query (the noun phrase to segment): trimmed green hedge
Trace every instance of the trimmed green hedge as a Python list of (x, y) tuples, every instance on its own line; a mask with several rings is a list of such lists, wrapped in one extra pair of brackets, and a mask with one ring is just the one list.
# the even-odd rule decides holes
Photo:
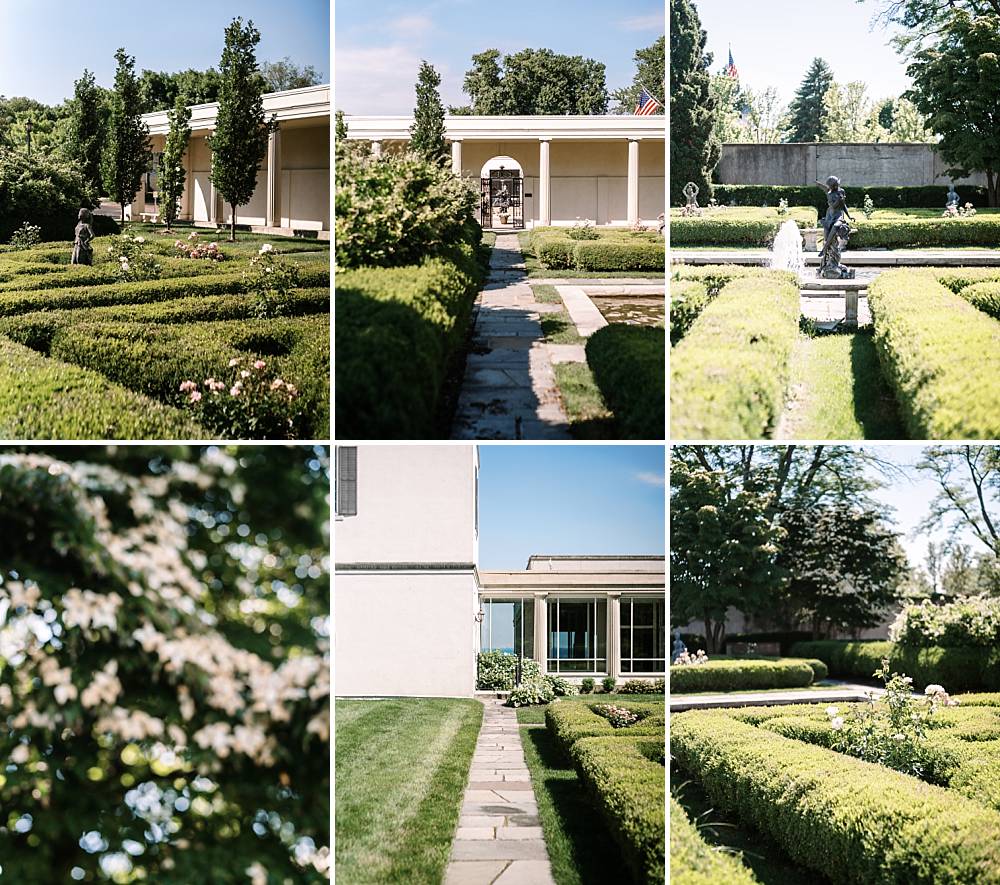
[[(564, 752), (569, 754), (575, 742), (584, 738), (599, 737), (627, 738), (641, 736), (663, 736), (665, 728), (665, 709), (663, 704), (615, 699), (605, 701), (598, 698), (591, 702), (574, 701), (554, 703), (548, 706), (545, 713), (546, 725)], [(605, 703), (618, 707), (645, 714), (643, 719), (633, 725), (615, 729), (606, 718), (594, 712), (592, 708)]]
[(1000, 882), (1000, 813), (953, 791), (924, 783), (908, 775), (792, 739), (715, 712), (689, 711), (671, 717), (671, 754), (682, 769), (699, 781), (712, 801), (774, 839), (793, 860), (829, 876), (831, 857), (837, 860), (838, 876), (842, 881), (942, 885)]
[(1000, 216), (983, 215), (970, 218), (949, 219), (945, 218), (882, 219), (874, 218), (870, 220), (856, 216), (849, 249), (921, 247), (925, 248), (972, 247), (997, 248), (1000, 244)]
[(711, 246), (770, 247), (780, 227), (788, 220), (795, 221), (800, 228), (817, 226), (817, 218), (812, 209), (789, 208), (789, 215), (779, 216), (775, 210), (726, 210), (708, 211), (702, 216), (683, 216), (672, 214), (670, 220), (670, 241), (673, 248), (689, 246)]
[(799, 281), (793, 272), (756, 266), (733, 265), (674, 265), (671, 275), (672, 280), (684, 281), (689, 280), (704, 283), (710, 295), (716, 295), (727, 284), (738, 279), (762, 279), (787, 282), (797, 286)]
[(814, 668), (810, 661), (795, 658), (775, 660), (743, 659), (726, 660), (716, 658), (703, 664), (689, 665), (671, 665), (670, 670), (670, 693), (685, 693), (705, 691), (731, 691), (805, 687), (811, 685), (815, 679), (826, 678), (826, 667), (818, 660), (819, 666)]
[(670, 882), (675, 885), (757, 885), (758, 880), (740, 861), (735, 855), (711, 846), (702, 838), (697, 828), (688, 817), (684, 809), (676, 799), (670, 796)]
[(574, 268), (585, 271), (663, 271), (665, 267), (665, 246), (661, 243), (621, 243), (594, 241), (578, 241), (574, 249)]
[(707, 286), (703, 283), (692, 280), (675, 280), (670, 283), (670, 311), (669, 315), (670, 339), (672, 346), (681, 339), (701, 312), (711, 301), (717, 292), (709, 293)]
[(665, 330), (661, 327), (613, 323), (594, 332), (587, 341), (585, 351), (588, 365), (607, 406), (615, 414), (622, 437), (630, 439), (662, 439), (665, 429)]
[(626, 229), (605, 228), (595, 229), (598, 238), (589, 240), (574, 240), (569, 235), (571, 228), (557, 227), (538, 227), (526, 233), (522, 240), (544, 267), (552, 269), (575, 269), (583, 271), (656, 271), (665, 269), (665, 247), (662, 238), (655, 232), (633, 232)]
[(954, 293), (958, 294), (966, 287), (977, 283), (990, 282), (1000, 282), (1000, 268), (994, 267), (962, 267), (958, 268), (930, 268), (926, 270), (939, 282)]
[(984, 282), (974, 284), (961, 289), (959, 294), (978, 310), (996, 319), (1000, 319), (1000, 282)]
[[(727, 205), (734, 201), (739, 206), (776, 206), (781, 199), (787, 199), (789, 206), (814, 206), (819, 214), (825, 214), (827, 207), (827, 193), (817, 185), (809, 186), (786, 186), (714, 184), (714, 195), (719, 204)], [(866, 193), (871, 197), (877, 208), (935, 208), (944, 211), (947, 189), (944, 185), (933, 186), (871, 187), (845, 186), (849, 206), (862, 207)], [(962, 203), (971, 202), (978, 207), (986, 207), (990, 203), (985, 187), (961, 185), (956, 188)]]
[(593, 798), (622, 854), (634, 882), (640, 885), (661, 885), (665, 880), (665, 775), (662, 740), (621, 740), (614, 738), (591, 738), (578, 741), (573, 748), (573, 758), (582, 781)]
[(671, 439), (761, 439), (769, 432), (784, 405), (792, 353), (798, 334), (800, 310), (799, 288), (780, 277), (769, 279), (740, 278), (726, 285), (712, 303), (706, 307), (671, 353)]
[(50, 359), (23, 346), (0, 338), (0, 437), (8, 439), (121, 440), (211, 439), (216, 436), (192, 421), (184, 412), (118, 386), (97, 373)]
[(875, 343), (886, 380), (894, 389), (904, 422), (911, 438), (936, 440), (959, 439), (990, 439), (1000, 436), (1000, 324), (958, 295), (953, 294), (927, 272), (894, 269), (879, 276), (869, 288), (869, 301), (875, 324)]

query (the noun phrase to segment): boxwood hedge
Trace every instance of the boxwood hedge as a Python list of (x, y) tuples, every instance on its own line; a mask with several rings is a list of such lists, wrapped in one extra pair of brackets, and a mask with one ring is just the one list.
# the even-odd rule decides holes
[[(793, 206), (814, 206), (819, 213), (825, 213), (827, 208), (826, 192), (818, 186), (786, 186), (714, 184), (714, 195), (719, 203), (725, 205), (732, 203), (741, 206), (776, 206), (782, 198)], [(847, 185), (845, 189), (849, 206), (863, 206), (864, 196), (869, 195), (878, 208), (931, 208), (944, 209), (947, 188), (943, 185), (886, 187), (882, 186), (858, 187)], [(971, 202), (976, 206), (987, 206), (989, 202), (987, 190), (980, 186), (961, 185), (956, 188), (962, 203)]]
[(778, 215), (776, 210), (747, 209), (742, 211), (727, 209), (709, 211), (700, 216), (683, 216), (672, 214), (670, 221), (670, 241), (672, 247), (705, 246), (770, 247), (781, 225), (792, 219), (800, 228), (816, 226), (817, 220), (815, 210), (796, 207), (789, 210), (787, 215)]
[(758, 880), (739, 860), (735, 855), (711, 846), (703, 839), (679, 802), (671, 796), (670, 800), (670, 882), (674, 885), (752, 885), (757, 885)]
[(860, 217), (855, 218), (854, 230), (850, 240), (850, 249), (921, 247), (925, 248), (978, 247), (996, 248), (1000, 243), (1000, 216), (981, 216), (955, 219), (941, 218), (874, 218), (870, 220)]
[(826, 678), (827, 669), (823, 662), (790, 658), (786, 659), (713, 659), (704, 664), (690, 665), (671, 665), (670, 670), (670, 688), (672, 693), (681, 693), (707, 691), (730, 691), (781, 688), (807, 687), (816, 679)]
[(717, 292), (710, 293), (705, 284), (694, 280), (675, 280), (670, 283), (670, 307), (669, 320), (671, 346), (677, 343), (683, 336), (703, 309), (710, 302)]
[(671, 439), (760, 439), (768, 433), (783, 408), (793, 349), (798, 335), (800, 308), (798, 287), (782, 278), (742, 278), (729, 283), (703, 311), (671, 353)]
[(894, 269), (879, 276), (868, 289), (875, 330), (874, 339), (885, 377), (895, 392), (903, 421), (912, 438), (939, 440), (970, 438), (988, 439), (1000, 436), (1000, 323), (942, 285), (928, 272)]
[(656, 232), (635, 232), (625, 229), (602, 228), (594, 230), (598, 238), (585, 240), (575, 240), (568, 235), (572, 228), (556, 227), (538, 227), (526, 233), (522, 240), (544, 267), (552, 269), (575, 269), (583, 271), (662, 271), (665, 267), (665, 249), (663, 240)]
[[(590, 737), (608, 737), (623, 738), (641, 736), (663, 736), (665, 728), (665, 705), (647, 702), (625, 701), (616, 698), (608, 701), (596, 700), (590, 703), (576, 701), (552, 703), (546, 710), (545, 717), (546, 725), (564, 752), (568, 754), (576, 741)], [(617, 707), (635, 711), (644, 717), (633, 725), (621, 728), (614, 728), (608, 719), (594, 712), (592, 708), (603, 703), (610, 703)]]
[(671, 276), (673, 280), (690, 280), (702, 283), (706, 286), (710, 294), (715, 295), (726, 285), (736, 279), (764, 279), (772, 281), (782, 281), (798, 285), (798, 280), (794, 273), (757, 266), (731, 265), (677, 265), (673, 267)]
[(996, 319), (1000, 319), (1000, 282), (983, 282), (967, 286), (958, 293), (978, 310)]
[(598, 330), (587, 340), (585, 351), (588, 365), (606, 404), (616, 417), (622, 437), (632, 439), (662, 439), (665, 429), (665, 333), (662, 327), (613, 323)]

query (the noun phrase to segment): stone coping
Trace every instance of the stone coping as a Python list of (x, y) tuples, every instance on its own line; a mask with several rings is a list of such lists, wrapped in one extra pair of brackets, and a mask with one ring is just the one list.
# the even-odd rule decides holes
[[(932, 266), (945, 267), (1000, 266), (1000, 250), (930, 250), (920, 251), (898, 250), (849, 250), (843, 254), (843, 261), (847, 266), (892, 267), (923, 267)], [(668, 250), (671, 261), (694, 265), (732, 264), (763, 267), (770, 254), (767, 250), (732, 250), (690, 251), (680, 248)], [(819, 266), (818, 254), (808, 252), (803, 255), (806, 266)]]

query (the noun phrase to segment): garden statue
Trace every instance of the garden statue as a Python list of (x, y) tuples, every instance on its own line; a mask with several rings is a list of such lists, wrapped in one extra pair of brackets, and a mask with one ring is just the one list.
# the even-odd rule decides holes
[(90, 210), (86, 208), (80, 208), (78, 215), (78, 223), (75, 228), (74, 241), (74, 246), (71, 259), (71, 264), (92, 265), (93, 261), (93, 251), (91, 243), (95, 235), (91, 225), (92, 215)]
[(692, 216), (701, 215), (701, 208), (697, 201), (699, 190), (698, 186), (693, 182), (688, 181), (682, 190), (682, 192), (686, 199), (686, 203), (682, 210), (682, 214), (686, 216)]
[(674, 641), (672, 646), (671, 659), (672, 664), (678, 657), (687, 651), (686, 646), (681, 637), (681, 632), (679, 628), (674, 629)]
[(847, 209), (846, 193), (840, 186), (840, 179), (831, 175), (825, 182), (816, 182), (827, 191), (828, 210), (821, 222), (824, 233), (824, 245), (819, 257), (820, 265), (817, 276), (830, 279), (854, 279), (855, 271), (844, 266), (841, 262), (841, 258), (850, 237), (851, 229), (848, 222), (853, 221)]
[(956, 190), (953, 181), (949, 187), (946, 199), (946, 209), (950, 209), (954, 208), (956, 211), (960, 203), (960, 197)]

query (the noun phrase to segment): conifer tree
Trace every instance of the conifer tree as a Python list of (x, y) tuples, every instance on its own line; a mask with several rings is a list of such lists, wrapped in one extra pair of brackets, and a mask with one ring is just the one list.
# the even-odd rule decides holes
[(101, 171), (101, 154), (104, 143), (107, 111), (101, 88), (96, 85), (94, 74), (85, 68), (82, 75), (74, 84), (74, 97), (70, 103), (70, 115), (67, 135), (66, 152), (88, 185), (98, 194), (102, 188)]
[(117, 62), (114, 89), (111, 98), (111, 107), (106, 148), (102, 158), (102, 176), (109, 196), (121, 205), (121, 222), (125, 222), (125, 207), (132, 202), (141, 183), (142, 175), (148, 170), (151, 158), (151, 150), (148, 127), (142, 120), (142, 103), (139, 82), (134, 69), (135, 58), (127, 55), (124, 48), (119, 48), (115, 55)]
[(443, 164), (448, 156), (448, 150), (445, 138), (444, 111), (438, 90), (441, 80), (440, 76), (429, 62), (422, 61), (419, 71), (416, 87), (416, 104), (413, 123), (410, 128), (411, 136), (410, 148), (430, 162)]
[(179, 95), (173, 108), (168, 113), (168, 123), (169, 127), (160, 164), (158, 183), (160, 199), (160, 213), (166, 225), (166, 229), (170, 231), (172, 223), (178, 218), (178, 203), (184, 191), (186, 176), (183, 160), (191, 134), (190, 126), (191, 110), (187, 105), (185, 96)]
[(822, 58), (815, 58), (806, 73), (789, 108), (790, 120), (786, 140), (790, 142), (808, 142), (819, 141), (823, 135), (824, 100), (830, 87), (834, 81), (834, 75), (828, 64)]

